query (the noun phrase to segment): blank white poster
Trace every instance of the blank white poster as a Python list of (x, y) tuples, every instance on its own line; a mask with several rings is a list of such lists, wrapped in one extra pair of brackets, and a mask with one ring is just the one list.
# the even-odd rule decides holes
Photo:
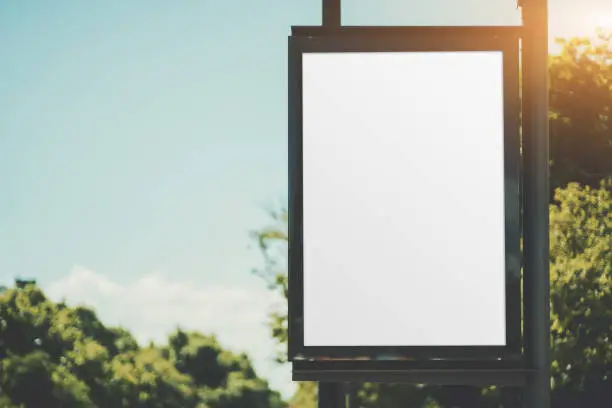
[(501, 52), (304, 53), (303, 58), (303, 160), (304, 346), (500, 346), (506, 344), (505, 323), (503, 72)]

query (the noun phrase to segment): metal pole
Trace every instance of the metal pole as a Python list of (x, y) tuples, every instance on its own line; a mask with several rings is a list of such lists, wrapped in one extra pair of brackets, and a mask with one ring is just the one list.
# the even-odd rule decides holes
[(353, 383), (347, 383), (346, 386), (346, 395), (347, 393), (346, 400), (346, 408), (357, 408), (356, 393), (357, 395), (357, 384)]
[[(346, 394), (345, 385), (342, 383), (334, 383), (318, 382), (318, 408), (346, 408)], [(322, 0), (322, 26), (329, 28), (339, 28), (341, 25), (341, 0)]]
[(336, 28), (341, 26), (341, 0), (322, 0), (322, 25), (325, 27)]
[(346, 404), (345, 398), (345, 388), (343, 383), (336, 383), (318, 382), (318, 408), (345, 408)]
[(550, 288), (549, 265), (549, 168), (548, 89), (548, 19), (547, 0), (523, 0), (522, 5), (523, 24), (526, 32), (522, 42), (523, 89), (523, 120), (524, 188), (525, 199), (524, 214), (524, 321), (525, 353), (527, 361), (535, 371), (525, 390), (524, 399), (525, 408), (550, 408)]

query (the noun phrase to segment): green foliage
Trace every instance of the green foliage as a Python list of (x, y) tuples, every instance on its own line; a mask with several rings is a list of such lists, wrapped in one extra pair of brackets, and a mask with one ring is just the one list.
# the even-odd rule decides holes
[(36, 350), (21, 356), (12, 355), (2, 360), (2, 370), (1, 383), (5, 398), (10, 396), (11, 404), (27, 407), (47, 407), (52, 408), (57, 407), (76, 408), (95, 407), (88, 395), (89, 390), (86, 384), (74, 376), (67, 367), (52, 362), (50, 356), (41, 350)]
[(242, 373), (246, 379), (253, 379), (257, 377), (246, 354), (236, 355), (222, 349), (214, 336), (205, 336), (199, 333), (186, 333), (178, 329), (169, 339), (170, 347), (170, 353), (178, 370), (192, 377), (196, 385), (212, 388), (226, 387), (229, 374), (236, 372)]
[[(287, 263), (288, 243), (287, 227), (288, 219), (288, 215), (286, 209), (279, 212), (271, 211), (269, 214), (272, 220), (272, 224), (265, 228), (252, 234), (264, 258), (264, 267), (261, 269), (255, 269), (254, 273), (264, 279), (267, 283), (270, 289), (280, 294), (286, 300), (288, 296), (288, 279), (286, 267)], [(274, 311), (269, 314), (269, 326), (272, 338), (276, 341), (279, 347), (276, 360), (280, 363), (287, 361), (285, 346), (288, 340), (288, 335), (287, 316), (286, 309)]]
[(551, 259), (551, 302), (553, 314), (552, 336), (555, 361), (553, 365), (553, 379), (556, 387), (563, 393), (575, 392), (594, 397), (602, 403), (606, 399), (612, 404), (612, 377), (608, 371), (612, 365), (612, 271), (612, 194), (610, 188), (612, 183), (608, 182), (596, 189), (572, 183), (565, 189), (557, 191), (555, 198), (557, 203), (551, 207), (550, 253)]
[(278, 394), (270, 394), (268, 390), (268, 385), (266, 381), (256, 378), (245, 378), (244, 373), (237, 371), (230, 373), (226, 381), (226, 386), (218, 388), (203, 388), (199, 395), (206, 406), (218, 408), (236, 408), (249, 407), (253, 408), (284, 407), (285, 405)]
[(196, 391), (191, 378), (179, 372), (170, 360), (163, 358), (161, 351), (154, 347), (148, 347), (135, 351), (131, 351), (117, 356), (111, 363), (112, 375), (109, 388), (113, 397), (117, 406), (134, 407), (170, 407), (174, 408), (185, 407), (192, 407), (197, 404)]
[(290, 402), (292, 407), (307, 408), (317, 408), (317, 402), (316, 404), (317, 394), (317, 383), (311, 382), (302, 382), (298, 384), (298, 389)]
[(106, 327), (98, 318), (93, 310), (83, 307), (70, 308), (63, 303), (52, 303), (35, 284), (27, 283), (5, 291), (0, 296), (0, 336), (1, 342), (0, 408), (104, 408), (108, 407), (151, 408), (221, 408), (228, 407), (281, 408), (285, 406), (278, 393), (270, 390), (266, 381), (258, 378), (247, 356), (243, 354), (237, 355), (222, 348), (213, 336), (178, 331), (170, 336), (167, 347), (152, 346), (141, 348), (127, 329)]
[(560, 55), (551, 57), (549, 65), (550, 81), (550, 118), (552, 173), (552, 188), (563, 186), (572, 181), (597, 188), (600, 180), (612, 176), (612, 99), (612, 35), (600, 32), (597, 40), (593, 41), (585, 38), (575, 38), (568, 40), (557, 40), (564, 46)]

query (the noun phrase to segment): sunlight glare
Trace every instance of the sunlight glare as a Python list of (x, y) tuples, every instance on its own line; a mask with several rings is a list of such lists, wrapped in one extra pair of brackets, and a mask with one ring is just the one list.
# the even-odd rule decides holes
[(602, 29), (605, 31), (612, 31), (612, 11), (608, 11), (602, 12), (593, 11), (587, 15), (585, 20), (585, 24), (596, 29)]

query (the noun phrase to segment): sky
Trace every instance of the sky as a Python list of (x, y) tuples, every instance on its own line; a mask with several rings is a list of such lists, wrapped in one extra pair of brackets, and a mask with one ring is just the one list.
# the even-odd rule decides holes
[[(287, 158), (286, 43), (291, 25), (320, 25), (321, 0), (109, 0), (94, 2), (75, 0), (0, 1), (0, 267), (0, 283), (10, 284), (15, 276), (36, 278), (51, 297), (94, 306), (105, 323), (125, 325), (142, 340), (161, 340), (177, 326), (216, 333), (225, 347), (250, 352), (260, 373), (287, 397), (294, 389), (287, 366), (276, 366), (271, 360), (273, 346), (264, 323), (267, 310), (280, 302), (251, 271), (263, 263), (248, 234), (270, 223), (265, 209), (287, 202)], [(519, 25), (520, 17), (513, 0), (424, 0), (343, 0), (343, 23), (351, 25)], [(612, 3), (608, 0), (550, 0), (550, 36), (592, 35), (597, 25), (612, 26)]]

